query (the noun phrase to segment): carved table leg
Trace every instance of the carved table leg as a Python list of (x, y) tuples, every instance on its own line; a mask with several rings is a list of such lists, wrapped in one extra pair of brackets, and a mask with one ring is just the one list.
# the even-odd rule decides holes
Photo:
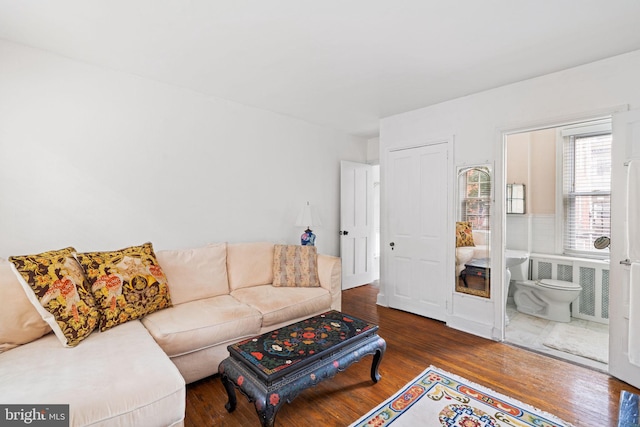
[(379, 343), (381, 340), (380, 346), (377, 350), (373, 358), (371, 369), (371, 377), (373, 382), (376, 383), (382, 378), (378, 371), (379, 366), (383, 355), (386, 348), (386, 342), (381, 338), (379, 338)]
[(256, 400), (255, 408), (262, 426), (263, 427), (274, 427), (275, 423), (275, 419), (277, 411), (280, 408), (275, 408), (268, 403), (264, 406), (257, 403), (258, 401)]
[(222, 374), (221, 377), (222, 382), (227, 392), (228, 396), (228, 401), (225, 405), (226, 410), (230, 413), (236, 409), (237, 402), (235, 390), (233, 382), (228, 378), (226, 374)]

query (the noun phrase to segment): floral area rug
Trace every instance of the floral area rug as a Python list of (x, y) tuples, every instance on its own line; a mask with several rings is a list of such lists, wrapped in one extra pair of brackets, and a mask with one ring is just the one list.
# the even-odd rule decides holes
[(509, 426), (528, 427), (571, 427), (569, 423), (563, 421), (552, 415), (539, 411), (532, 407), (456, 376), (431, 366), (412, 381), (403, 387), (400, 391), (351, 425), (351, 427), (381, 427), (389, 425), (396, 427), (404, 426), (447, 427), (505, 427)]

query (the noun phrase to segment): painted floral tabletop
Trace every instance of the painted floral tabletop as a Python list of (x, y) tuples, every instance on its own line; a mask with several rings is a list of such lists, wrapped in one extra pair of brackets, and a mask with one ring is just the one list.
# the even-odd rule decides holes
[(326, 355), (337, 351), (345, 345), (376, 332), (378, 326), (337, 311), (330, 311), (259, 336), (241, 341), (228, 347), (229, 351), (233, 357), (248, 366), (266, 380), (272, 381), (286, 374), (292, 370), (296, 370)]

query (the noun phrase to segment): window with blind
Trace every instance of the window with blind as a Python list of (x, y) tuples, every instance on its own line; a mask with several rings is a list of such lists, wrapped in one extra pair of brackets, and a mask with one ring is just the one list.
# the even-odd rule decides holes
[(611, 161), (611, 146), (612, 138), (610, 121), (606, 121), (565, 129), (561, 132), (564, 138), (563, 159), (564, 249), (564, 253), (575, 255), (609, 257), (609, 249), (599, 250), (594, 248), (594, 242), (598, 237), (610, 235)]
[(460, 179), (459, 189), (461, 193), (459, 199), (462, 203), (461, 208), (461, 221), (469, 221), (472, 225), (472, 229), (477, 230), (490, 230), (490, 224), (491, 184), (491, 175), (488, 167), (474, 167), (463, 170), (459, 175)]

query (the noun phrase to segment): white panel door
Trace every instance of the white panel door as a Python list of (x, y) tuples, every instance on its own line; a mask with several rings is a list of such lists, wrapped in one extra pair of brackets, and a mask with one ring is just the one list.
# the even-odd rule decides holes
[[(640, 367), (629, 362), (629, 334), (640, 334), (640, 330), (630, 327), (629, 319), (630, 309), (636, 310), (635, 314), (640, 314), (640, 307), (630, 307), (630, 266), (626, 264), (629, 254), (628, 245), (640, 245), (640, 240), (630, 239), (627, 221), (640, 221), (640, 212), (629, 212), (627, 218), (627, 212), (629, 204), (627, 176), (628, 162), (633, 159), (640, 162), (640, 110), (614, 114), (613, 119), (612, 178), (611, 219), (612, 225), (610, 279), (609, 372), (614, 376), (640, 389)], [(630, 262), (640, 262), (636, 259), (631, 259)], [(638, 206), (637, 200), (631, 206)], [(640, 292), (637, 286), (633, 292)]]
[(372, 166), (365, 164), (341, 161), (341, 223), (340, 237), (342, 265), (342, 289), (347, 289), (372, 282), (374, 278), (373, 257), (373, 246), (375, 234), (373, 208), (373, 183)]
[(448, 184), (449, 168), (447, 143), (432, 145), (389, 152), (388, 196), (389, 230), (390, 241), (385, 249), (389, 257), (389, 303), (391, 307), (439, 320), (446, 320), (446, 307), (447, 291), (450, 287), (447, 283), (447, 240)]

